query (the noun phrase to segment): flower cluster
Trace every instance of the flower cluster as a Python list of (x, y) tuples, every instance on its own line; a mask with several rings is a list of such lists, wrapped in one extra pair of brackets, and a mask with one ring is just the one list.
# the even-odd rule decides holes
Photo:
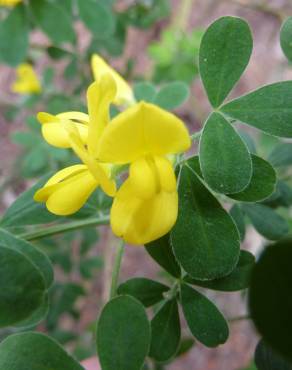
[(0, 6), (3, 6), (12, 7), (16, 5), (21, 2), (23, 1), (21, 0), (0, 0)]
[[(166, 234), (173, 226), (177, 218), (178, 200), (175, 175), (170, 155), (187, 150), (190, 146), (190, 136), (182, 121), (174, 115), (152, 104), (142, 102), (136, 103), (131, 89), (124, 79), (98, 56), (94, 55), (92, 59), (92, 65), (95, 81), (88, 89), (87, 94), (88, 114), (77, 112), (67, 112), (54, 115), (42, 112), (38, 114), (38, 119), (42, 125), (42, 133), (46, 141), (53, 146), (64, 148), (72, 148), (82, 163), (65, 168), (54, 175), (35, 195), (35, 201), (45, 202), (49, 211), (58, 215), (69, 215), (79, 210), (99, 185), (105, 193), (114, 198), (110, 216), (112, 229), (115, 234), (131, 244), (145, 244)], [(118, 190), (115, 179), (116, 168), (121, 165), (129, 165), (129, 176)], [(109, 108), (112, 103), (127, 108), (111, 120)]]
[(17, 67), (16, 72), (16, 79), (12, 85), (11, 89), (14, 93), (23, 94), (37, 94), (41, 92), (41, 84), (38, 78), (36, 73), (33, 68), (31, 64), (27, 63), (22, 63)]

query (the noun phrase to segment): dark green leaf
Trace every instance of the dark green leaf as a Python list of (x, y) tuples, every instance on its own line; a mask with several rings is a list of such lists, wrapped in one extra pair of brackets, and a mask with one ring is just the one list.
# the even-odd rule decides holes
[(101, 258), (101, 257), (96, 256), (94, 257), (90, 257), (86, 259), (82, 259), (80, 262), (80, 272), (83, 278), (87, 279), (91, 279), (96, 271), (100, 270), (103, 266), (103, 261)]
[(286, 19), (281, 28), (280, 35), (280, 41), (282, 49), (285, 55), (289, 61), (292, 61), (292, 17), (290, 17)]
[(30, 370), (34, 369), (43, 370), (84, 370), (84, 368), (77, 363), (72, 357), (68, 355), (60, 345), (56, 341), (45, 335), (40, 333), (27, 332), (27, 333), (16, 334), (10, 336), (0, 344), (0, 370)]
[(292, 253), (292, 239), (286, 239), (269, 246), (265, 249), (256, 265), (252, 274), (249, 292), (249, 303), (251, 316), (258, 330), (267, 344), (271, 346), (273, 349), (292, 361), (292, 338), (291, 334), (292, 330), (291, 312), (292, 306), (292, 295), (290, 294), (292, 282), (292, 271), (291, 267)]
[(194, 339), (190, 337), (186, 337), (181, 340), (180, 346), (176, 355), (176, 357), (179, 357), (184, 355), (194, 346), (195, 342), (195, 340)]
[(179, 190), (179, 209), (177, 221), (171, 233), (171, 240), (176, 258), (180, 263), (186, 272), (194, 278), (201, 280), (211, 280), (225, 276), (231, 273), (238, 261), (239, 255), (239, 235), (235, 224), (232, 219), (216, 199), (203, 184), (192, 169), (187, 165), (182, 168), (180, 175)]
[(292, 143), (278, 143), (280, 144), (276, 145), (270, 154), (268, 158), (272, 165), (276, 167), (283, 167), (292, 165)]
[(0, 248), (0, 327), (10, 326), (27, 318), (42, 305), (45, 292), (45, 282), (39, 269), (23, 254), (13, 249), (1, 245)]
[(200, 74), (210, 102), (213, 107), (218, 107), (228, 95), (243, 73), (249, 61), (252, 50), (253, 43), (250, 29), (247, 23), (243, 20), (239, 18), (227, 16), (217, 20), (209, 26), (203, 37), (200, 48), (199, 56)]
[(270, 348), (261, 340), (256, 347), (255, 356), (256, 369), (259, 370), (292, 370), (292, 364), (287, 362), (286, 360), (281, 357), (278, 353), (276, 353)]
[(64, 49), (58, 47), (52, 46), (51, 46), (47, 48), (47, 51), (49, 55), (52, 59), (59, 60), (63, 58), (67, 57), (71, 55), (71, 53)]
[(185, 318), (190, 329), (195, 338), (208, 347), (215, 347), (226, 342), (228, 338), (229, 332), (227, 323), (221, 313), (213, 303), (200, 293), (184, 283), (181, 287), (181, 302)]
[(43, 252), (33, 245), (13, 235), (6, 230), (0, 229), (0, 244), (6, 247), (11, 248), (23, 254), (37, 267), (38, 267), (46, 283), (47, 289), (52, 285), (54, 277), (53, 268), (49, 259)]
[(25, 8), (21, 3), (12, 9), (7, 18), (0, 22), (0, 60), (14, 67), (16, 66), (25, 60), (27, 53), (28, 45), (29, 29), (27, 16)]
[(149, 82), (139, 82), (134, 85), (134, 94), (137, 101), (141, 101), (153, 102), (154, 99), (156, 95), (156, 89), (154, 85)]
[(49, 310), (49, 299), (47, 291), (43, 296), (43, 300), (39, 307), (27, 318), (24, 320), (19, 322), (18, 321), (16, 325), (13, 325), (17, 328), (26, 329), (34, 327), (46, 318), (47, 315)]
[(179, 278), (181, 275), (181, 269), (173, 253), (172, 247), (170, 241), (170, 235), (166, 233), (166, 235), (156, 240), (145, 245), (145, 247), (150, 256), (161, 266), (169, 273), (175, 277)]
[(284, 81), (265, 86), (243, 96), (231, 101), (222, 107), (221, 111), (225, 114), (230, 117), (257, 128), (269, 134), (281, 137), (292, 137), (292, 109), (291, 105), (292, 95), (292, 81)]
[(103, 309), (98, 323), (97, 332), (97, 348), (100, 362), (103, 370), (115, 370), (119, 369), (136, 370), (140, 370), (149, 351), (150, 341), (151, 336), (150, 325), (143, 306), (139, 301), (129, 296), (118, 296), (107, 303)]
[(175, 81), (169, 83), (161, 88), (158, 92), (155, 97), (154, 102), (156, 104), (162, 108), (168, 110), (172, 110), (180, 106), (189, 98), (190, 92), (187, 84), (179, 81)]
[(220, 113), (213, 113), (208, 119), (204, 127), (200, 142), (200, 165), (204, 178), (211, 188), (220, 193), (236, 193), (245, 189), (250, 182), (252, 174), (252, 166), (251, 157), (247, 147), (240, 137), (228, 121)]
[(288, 185), (288, 184), (283, 181), (279, 180), (277, 183), (276, 190), (269, 198), (264, 201), (264, 204), (266, 204), (271, 207), (275, 208), (280, 207), (284, 207), (289, 208), (292, 204), (292, 191), (291, 186)]
[(242, 241), (244, 240), (245, 236), (246, 229), (245, 224), (244, 215), (239, 205), (237, 204), (236, 204), (232, 206), (229, 213), (232, 218), (234, 221), (237, 227), (241, 240)]
[(152, 336), (149, 356), (153, 358), (159, 362), (163, 362), (167, 361), (173, 357), (177, 352), (180, 341), (181, 332), (179, 315), (177, 302), (175, 298), (164, 303), (156, 313), (154, 317), (151, 322), (151, 332)]
[(75, 32), (73, 26), (73, 22), (68, 12), (65, 11), (63, 7), (56, 3), (52, 3), (51, 1), (47, 0), (30, 0), (29, 4), (30, 6), (36, 22), (40, 27), (56, 45), (58, 45), (64, 42), (69, 42), (73, 43), (75, 40)]
[(271, 165), (266, 161), (258, 156), (252, 155), (252, 160), (253, 168), (252, 177), (250, 182), (248, 186), (241, 192), (234, 194), (226, 194), (231, 198), (239, 201), (246, 202), (256, 202), (261, 201), (269, 197), (275, 190), (277, 180), (275, 171)]
[(242, 205), (243, 209), (246, 213), (250, 219), (253, 225), (258, 232), (266, 238), (270, 240), (277, 240), (283, 237), (288, 233), (289, 229), (288, 223), (285, 219), (270, 208), (264, 205), (258, 204), (252, 204), (248, 205)]
[(202, 281), (189, 278), (184, 279), (189, 283), (200, 286), (210, 289), (221, 291), (225, 291), (229, 292), (242, 290), (249, 287), (251, 272), (254, 266), (255, 262), (255, 258), (249, 251), (241, 250), (239, 261), (237, 265), (230, 275), (223, 278), (210, 281)]
[(106, 38), (114, 32), (115, 28), (115, 21), (112, 13), (110, 9), (99, 2), (92, 0), (78, 0), (78, 5), (80, 18), (84, 23), (87, 28), (92, 32), (94, 37), (99, 39)]
[(47, 180), (49, 176), (45, 176), (31, 188), (21, 194), (7, 210), (4, 215), (1, 221), (1, 226), (10, 227), (16, 226), (31, 225), (46, 223), (52, 222), (59, 219), (60, 217), (50, 213), (47, 211), (45, 205), (34, 201), (33, 196), (38, 189), (42, 187)]
[(145, 307), (149, 307), (163, 300), (164, 296), (163, 294), (169, 290), (169, 287), (156, 281), (145, 278), (132, 278), (121, 284), (118, 288), (118, 294), (125, 295), (131, 295), (142, 303)]

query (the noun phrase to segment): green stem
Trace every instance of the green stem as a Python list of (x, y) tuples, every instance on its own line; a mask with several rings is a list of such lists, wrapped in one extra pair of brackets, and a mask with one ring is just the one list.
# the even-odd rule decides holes
[(90, 218), (85, 220), (73, 221), (61, 224), (49, 226), (37, 230), (35, 231), (27, 232), (17, 235), (21, 238), (31, 241), (66, 232), (81, 229), (90, 226), (95, 226), (107, 224), (109, 223), (109, 216), (107, 215), (105, 216)]
[(110, 299), (114, 298), (116, 296), (120, 270), (121, 266), (122, 259), (124, 251), (124, 242), (125, 241), (121, 240), (117, 247), (114, 263), (112, 273), (112, 279), (110, 293)]

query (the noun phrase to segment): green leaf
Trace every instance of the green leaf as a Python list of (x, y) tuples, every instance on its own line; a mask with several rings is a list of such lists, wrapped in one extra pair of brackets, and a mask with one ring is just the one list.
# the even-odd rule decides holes
[(251, 316), (256, 327), (268, 345), (285, 357), (292, 360), (292, 354), (291, 350), (292, 344), (292, 339), (291, 335), (292, 329), (291, 313), (292, 301), (292, 297), (290, 293), (292, 282), (292, 272), (291, 268), (292, 252), (292, 239), (286, 239), (271, 245), (266, 248), (260, 257), (253, 271), (251, 281), (249, 292), (249, 304)]
[(0, 370), (32, 370), (33, 368), (41, 370), (84, 370), (84, 368), (77, 363), (72, 357), (68, 355), (60, 345), (56, 341), (45, 335), (40, 333), (26, 332), (28, 333), (23, 333), (11, 335), (0, 344)]
[(269, 206), (270, 207), (275, 208), (280, 207), (284, 207), (289, 208), (292, 204), (292, 191), (291, 186), (288, 185), (288, 184), (281, 180), (280, 179), (277, 183), (276, 190), (269, 198), (264, 201), (264, 204)]
[(43, 252), (33, 245), (13, 235), (6, 230), (0, 229), (0, 244), (4, 246), (15, 250), (23, 254), (37, 267), (38, 267), (46, 283), (46, 287), (49, 288), (52, 284), (54, 279), (54, 275), (53, 268), (49, 259)]
[(252, 160), (253, 168), (252, 177), (250, 182), (248, 186), (241, 192), (233, 194), (226, 194), (231, 198), (239, 201), (246, 202), (255, 202), (262, 201), (270, 196), (275, 191), (277, 178), (276, 177), (276, 173), (272, 166), (266, 161), (258, 156), (252, 155)]
[(150, 325), (143, 306), (139, 301), (129, 296), (118, 296), (107, 303), (103, 309), (98, 323), (97, 332), (97, 348), (100, 362), (103, 370), (115, 370), (119, 369), (136, 370), (140, 370), (149, 351), (150, 341), (151, 336)]
[(255, 362), (257, 367), (253, 369), (255, 370), (292, 370), (292, 364), (288, 362), (277, 353), (276, 353), (270, 348), (261, 340), (258, 344), (256, 348), (255, 355)]
[(50, 213), (47, 211), (45, 205), (34, 201), (33, 196), (37, 190), (43, 186), (49, 177), (50, 176), (45, 176), (38, 182), (32, 187), (21, 194), (12, 204), (6, 211), (0, 223), (1, 226), (8, 227), (40, 224), (52, 222), (59, 219), (60, 217)]
[(271, 162), (272, 165), (276, 167), (284, 167), (292, 165), (292, 143), (281, 143), (277, 145), (276, 145), (270, 154), (268, 158), (269, 162)]
[(71, 53), (64, 49), (57, 47), (54, 46), (50, 46), (47, 48), (47, 52), (50, 57), (55, 60), (59, 60), (72, 55)]
[(0, 248), (0, 327), (10, 326), (29, 317), (43, 302), (43, 298), (45, 293), (45, 282), (39, 269), (23, 254), (13, 249), (1, 245)]
[(181, 340), (180, 346), (176, 354), (176, 358), (184, 355), (194, 346), (195, 342), (195, 340), (194, 339), (190, 337), (186, 337)]
[(118, 288), (118, 294), (123, 295), (131, 295), (142, 303), (145, 307), (149, 307), (163, 300), (164, 298), (164, 293), (170, 289), (169, 287), (156, 281), (145, 278), (132, 278), (121, 284)]
[(181, 302), (184, 315), (190, 330), (196, 339), (208, 347), (215, 347), (226, 342), (228, 338), (229, 332), (228, 326), (226, 321), (221, 313), (213, 303), (200, 293), (185, 284), (182, 284), (181, 289)]
[(45, 34), (57, 45), (58, 45), (64, 42), (68, 42), (73, 43), (75, 40), (75, 32), (73, 26), (73, 22), (68, 12), (65, 11), (63, 7), (59, 5), (48, 0), (30, 0), (29, 4), (36, 23), (37, 23)]
[(221, 111), (229, 117), (247, 124), (265, 132), (271, 135), (282, 137), (292, 137), (292, 109), (291, 105), (292, 95), (292, 81), (284, 81), (264, 86), (256, 90), (234, 100), (228, 103), (221, 108)]
[(280, 35), (280, 41), (281, 47), (285, 55), (289, 61), (292, 61), (292, 17), (288, 17), (284, 22), (281, 28)]
[(236, 193), (241, 191), (247, 187), (250, 182), (252, 174), (252, 164), (250, 154), (247, 147), (240, 137), (228, 121), (220, 113), (213, 113), (206, 122), (200, 140), (200, 151), (199, 156), (201, 169), (205, 180), (211, 188), (220, 193)]
[(243, 241), (245, 237), (246, 228), (245, 225), (244, 215), (239, 205), (238, 204), (234, 204), (230, 210), (230, 212), (229, 213), (236, 225), (240, 236), (241, 241)]
[(158, 92), (153, 102), (162, 108), (168, 110), (172, 110), (180, 106), (189, 98), (190, 92), (189, 88), (187, 84), (179, 81), (175, 81), (167, 84), (162, 87)]
[(82, 259), (80, 262), (80, 268), (79, 266), (80, 272), (80, 273), (84, 279), (91, 279), (95, 273), (103, 267), (103, 260), (100, 258), (102, 257), (94, 256), (86, 259)]
[(149, 102), (152, 103), (156, 95), (156, 89), (154, 85), (149, 82), (139, 82), (134, 85), (134, 93), (135, 97), (138, 102), (142, 100), (143, 101)]
[(145, 245), (146, 250), (151, 257), (170, 274), (176, 278), (180, 278), (181, 274), (181, 269), (173, 253), (172, 247), (170, 241), (170, 235), (166, 233), (166, 235), (156, 240)]
[(172, 299), (164, 302), (164, 303), (156, 313), (151, 322), (151, 332), (152, 336), (150, 349), (149, 356), (153, 358), (159, 362), (164, 362), (170, 360), (176, 353), (178, 349), (180, 342), (181, 331), (178, 307), (176, 299)]
[(114, 32), (115, 28), (115, 21), (112, 13), (110, 9), (99, 2), (92, 0), (78, 0), (78, 5), (80, 18), (84, 23), (87, 28), (92, 32), (94, 37), (100, 39), (109, 37)]
[(249, 61), (251, 55), (253, 43), (250, 29), (248, 25), (243, 19), (227, 16), (217, 20), (209, 26), (203, 37), (200, 48), (199, 57), (200, 74), (210, 102), (213, 107), (217, 107), (223, 102), (239, 79), (244, 71)]
[(249, 205), (242, 205), (243, 210), (245, 211), (252, 223), (256, 230), (263, 236), (267, 239), (272, 240), (277, 240), (285, 236), (289, 231), (289, 227), (287, 221), (273, 210), (265, 205), (259, 204), (251, 204)]
[(179, 208), (177, 221), (171, 232), (171, 240), (175, 256), (187, 273), (194, 278), (201, 280), (211, 280), (225, 276), (231, 273), (238, 261), (240, 243), (237, 228), (232, 219), (217, 200), (203, 184), (190, 167), (187, 165), (182, 167), (180, 175), (179, 188)]
[(241, 250), (240, 257), (236, 267), (231, 273), (231, 274), (223, 278), (209, 281), (202, 281), (193, 279), (186, 277), (185, 280), (189, 283), (213, 290), (224, 291), (228, 292), (237, 291), (245, 289), (249, 287), (251, 273), (255, 263), (255, 258), (249, 251)]
[(17, 66), (19, 64), (25, 60), (27, 54), (29, 38), (29, 24), (25, 8), (21, 3), (11, 10), (9, 14), (5, 19), (1, 21), (0, 26), (0, 61), (4, 62), (8, 64), (13, 67)]

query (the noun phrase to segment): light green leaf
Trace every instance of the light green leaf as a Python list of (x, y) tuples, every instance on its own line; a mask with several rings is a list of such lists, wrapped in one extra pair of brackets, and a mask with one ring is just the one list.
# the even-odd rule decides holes
[(143, 101), (149, 102), (152, 103), (156, 95), (156, 89), (154, 85), (149, 82), (139, 82), (134, 85), (134, 93), (135, 97), (138, 102), (142, 100)]
[(118, 296), (107, 303), (103, 309), (98, 323), (97, 332), (97, 349), (101, 366), (103, 370), (115, 370), (119, 369), (136, 370), (140, 370), (144, 362), (146, 356), (149, 350), (151, 334), (149, 321), (148, 321), (144, 307), (139, 301), (129, 296)]
[(43, 334), (39, 333), (29, 332), (11, 335), (0, 344), (0, 370), (30, 370), (34, 369), (43, 370), (84, 370), (84, 368), (80, 365), (70, 356), (63, 349), (55, 340)]
[(292, 95), (292, 81), (284, 81), (265, 86), (236, 99), (228, 103), (221, 108), (221, 111), (229, 117), (233, 119), (238, 120), (249, 125), (257, 128), (271, 135), (282, 137), (292, 137), (292, 109), (291, 105)]
[(291, 268), (292, 252), (292, 239), (286, 239), (271, 245), (266, 248), (260, 257), (253, 271), (251, 281), (249, 292), (249, 303), (250, 313), (254, 323), (259, 332), (263, 337), (264, 341), (277, 352), (291, 361), (292, 357), (291, 349), (292, 343), (291, 330), (292, 332), (291, 309), (292, 300), (290, 292), (292, 281), (292, 272)]
[(21, 4), (20, 4), (13, 8), (9, 14), (5, 19), (1, 21), (0, 26), (0, 61), (4, 62), (8, 64), (13, 67), (17, 66), (19, 64), (25, 60), (27, 53), (29, 39), (29, 22), (27, 16), (25, 7)]
[(226, 342), (228, 338), (229, 332), (227, 323), (223, 316), (216, 306), (202, 294), (185, 284), (182, 284), (181, 289), (181, 302), (184, 315), (190, 330), (196, 339), (208, 347), (215, 347)]
[(247, 205), (242, 205), (243, 210), (245, 211), (252, 223), (256, 230), (263, 236), (267, 239), (272, 240), (276, 240), (280, 239), (286, 235), (289, 231), (289, 226), (286, 220), (272, 209), (264, 205), (260, 204), (251, 204)]
[(48, 0), (30, 0), (29, 4), (36, 23), (37, 23), (46, 35), (57, 45), (58, 45), (64, 42), (69, 42), (73, 43), (75, 40), (75, 32), (73, 26), (73, 22), (68, 12), (65, 11), (63, 7), (56, 3), (54, 3)]
[(239, 255), (239, 236), (237, 228), (233, 220), (216, 199), (203, 184), (190, 167), (187, 165), (182, 167), (179, 177), (179, 209), (177, 222), (171, 232), (171, 241), (175, 255), (177, 259), (187, 273), (194, 278), (201, 280), (211, 280), (225, 276), (231, 273), (238, 261)]
[(283, 51), (285, 55), (289, 61), (292, 61), (292, 17), (288, 17), (284, 22), (281, 28), (280, 35), (280, 43)]
[(227, 16), (217, 20), (209, 26), (203, 37), (200, 48), (199, 59), (200, 74), (210, 102), (213, 107), (217, 107), (223, 102), (239, 79), (244, 71), (249, 61), (251, 55), (253, 43), (250, 29), (247, 23), (243, 19)]
[(131, 295), (142, 303), (145, 307), (149, 307), (163, 300), (164, 298), (164, 293), (170, 289), (169, 287), (156, 281), (145, 278), (132, 278), (121, 284), (118, 288), (118, 294), (123, 295)]
[(213, 113), (206, 122), (201, 136), (199, 153), (200, 165), (203, 176), (205, 180), (211, 188), (220, 193), (236, 193), (241, 191), (247, 187), (250, 182), (252, 174), (252, 166), (251, 157), (247, 147), (240, 137), (228, 121), (220, 113)]
[(167, 84), (162, 87), (158, 92), (153, 102), (162, 108), (168, 110), (172, 110), (180, 106), (189, 98), (190, 92), (189, 88), (187, 84), (179, 81), (175, 81)]
[(166, 233), (166, 235), (156, 240), (145, 245), (146, 250), (151, 257), (161, 266), (169, 273), (176, 278), (180, 278), (181, 274), (181, 269), (173, 253), (172, 247), (170, 241), (170, 235)]
[(223, 278), (209, 281), (201, 281), (189, 278), (184, 279), (189, 283), (200, 286), (210, 289), (221, 291), (225, 291), (229, 292), (242, 290), (249, 287), (251, 273), (255, 263), (255, 258), (249, 251), (241, 250), (240, 258), (235, 269), (231, 273), (231, 274)]
[(13, 235), (4, 229), (0, 229), (0, 244), (4, 246), (15, 250), (23, 254), (37, 267), (38, 267), (46, 283), (46, 287), (48, 288), (52, 285), (54, 277), (53, 268), (51, 263), (49, 259), (43, 252), (33, 245)]
[(44, 295), (46, 292), (45, 282), (39, 269), (23, 254), (13, 249), (1, 245), (0, 248), (0, 327), (11, 326), (31, 316), (43, 303)]
[(253, 172), (251, 180), (248, 186), (241, 192), (233, 194), (226, 194), (231, 198), (239, 201), (246, 202), (258, 202), (263, 200), (269, 197), (275, 191), (277, 178), (276, 177), (276, 173), (272, 166), (266, 161), (258, 156), (252, 155)]
[(178, 307), (176, 299), (170, 300), (165, 302), (156, 313), (151, 322), (151, 330), (152, 336), (149, 356), (153, 358), (159, 362), (164, 362), (170, 360), (176, 353), (178, 349), (180, 343), (181, 331)]
[(80, 18), (84, 23), (86, 27), (90, 30), (95, 38), (100, 39), (109, 37), (114, 32), (115, 28), (115, 20), (112, 11), (107, 7), (97, 1), (91, 0), (78, 0), (78, 5)]

